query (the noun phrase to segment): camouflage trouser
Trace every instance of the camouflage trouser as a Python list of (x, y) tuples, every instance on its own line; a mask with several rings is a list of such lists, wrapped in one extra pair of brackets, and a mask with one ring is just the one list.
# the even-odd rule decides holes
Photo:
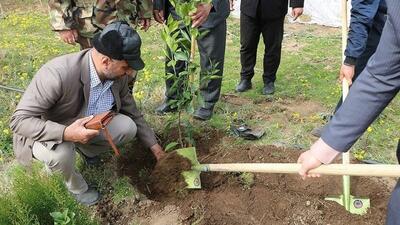
[(78, 30), (78, 39), (76, 42), (80, 44), (81, 50), (93, 47), (92, 42), (92, 38), (96, 33), (101, 32), (101, 29), (93, 25), (92, 22), (91, 17), (88, 16), (84, 18), (77, 18), (76, 17), (75, 22), (80, 25), (74, 28)]
[(93, 47), (92, 43), (92, 39), (91, 38), (87, 38), (79, 35), (78, 38), (77, 43), (79, 43), (80, 47), (81, 51), (82, 50)]

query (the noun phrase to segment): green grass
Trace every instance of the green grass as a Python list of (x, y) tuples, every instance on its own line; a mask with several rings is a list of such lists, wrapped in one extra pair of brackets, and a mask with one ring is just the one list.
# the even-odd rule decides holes
[[(62, 177), (58, 175), (50, 176), (43, 171), (42, 166), (35, 164), (32, 169), (28, 172), (18, 166), (13, 168), (8, 171), (7, 176), (2, 176), (3, 177), (0, 184), (0, 203), (2, 207), (0, 207), (0, 224), (34, 224), (49, 225), (54, 223), (50, 213), (55, 212), (61, 212), (68, 209), (68, 211), (75, 214), (74, 220), (75, 224), (90, 225), (98, 224), (98, 222), (92, 219), (88, 210), (76, 202), (66, 189)], [(4, 180), (6, 178), (10, 180)]]
[(130, 198), (135, 197), (135, 195), (139, 194), (138, 192), (132, 185), (129, 181), (129, 178), (127, 177), (123, 177), (118, 179), (113, 183), (112, 188), (113, 186), (113, 202), (117, 204), (125, 200)]

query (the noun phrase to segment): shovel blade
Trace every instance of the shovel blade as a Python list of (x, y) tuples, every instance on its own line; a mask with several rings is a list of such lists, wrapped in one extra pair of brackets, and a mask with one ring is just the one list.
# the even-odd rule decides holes
[(363, 215), (367, 213), (369, 208), (370, 208), (370, 199), (368, 198), (361, 198), (350, 195), (350, 203), (348, 207), (345, 206), (345, 199), (344, 195), (339, 195), (341, 196), (336, 196), (326, 197), (325, 200), (337, 202), (339, 204), (345, 207), (347, 211), (351, 213), (352, 214)]
[(200, 166), (200, 164), (198, 161), (196, 153), (196, 149), (193, 147), (188, 147), (190, 148), (185, 148), (176, 150), (177, 154), (187, 159), (191, 162), (192, 169), (188, 171), (184, 171), (180, 174), (184, 177), (184, 179), (187, 185), (186, 188), (191, 189), (201, 189), (200, 171), (193, 169)]
[(192, 170), (190, 171), (183, 171), (182, 174), (187, 185), (186, 188), (189, 189), (201, 189), (200, 171), (196, 171)]

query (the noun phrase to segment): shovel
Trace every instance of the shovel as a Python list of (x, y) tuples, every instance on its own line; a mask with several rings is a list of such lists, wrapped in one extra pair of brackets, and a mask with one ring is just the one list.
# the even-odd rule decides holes
[[(343, 175), (343, 193), (338, 196), (334, 196), (326, 197), (325, 200), (334, 201), (341, 205), (345, 207), (346, 210), (353, 214), (361, 215), (365, 214), (370, 206), (370, 198), (364, 198), (356, 197), (352, 195), (350, 189), (351, 183), (349, 174)], [(348, 21), (347, 4), (347, 0), (341, 0), (342, 10), (342, 49), (343, 55), (346, 48), (348, 35)], [(349, 85), (346, 79), (343, 79), (342, 86), (342, 90), (343, 94), (342, 98), (343, 102), (346, 98), (349, 91)], [(350, 165), (350, 156), (349, 152), (345, 152), (342, 156), (343, 165)], [(342, 55), (343, 61), (346, 56)]]
[[(346, 210), (353, 214), (361, 215), (365, 214), (370, 206), (370, 199), (366, 197), (358, 197), (351, 195), (351, 183), (350, 174), (345, 174), (342, 178), (343, 182), (343, 193), (338, 196), (329, 196), (325, 198), (325, 200), (337, 202), (339, 204), (345, 207)], [(343, 79), (342, 86), (343, 95), (342, 97), (343, 101), (345, 100), (349, 91), (349, 85), (345, 78)], [(342, 166), (350, 166), (350, 154), (351, 153), (347, 152), (342, 154)]]
[[(191, 189), (201, 189), (200, 173), (213, 171), (218, 172), (242, 172), (265, 173), (274, 173), (297, 174), (302, 164), (290, 163), (235, 163), (213, 164), (200, 164), (197, 158), (195, 147), (190, 147), (176, 150), (177, 154), (189, 160), (192, 166), (190, 171), (184, 171), (181, 173), (187, 185), (186, 188)], [(319, 167), (310, 171), (309, 174), (335, 175), (348, 176), (366, 176), (389, 177), (400, 177), (400, 165), (370, 164), (332, 164), (328, 165), (322, 165)], [(367, 211), (369, 204), (369, 199), (362, 199), (351, 196), (349, 200), (350, 208), (350, 213), (363, 214)], [(340, 205), (344, 203), (343, 194), (341, 198), (333, 197), (329, 200), (337, 201)], [(349, 181), (344, 185), (349, 187)]]
[[(266, 173), (274, 173), (297, 174), (302, 164), (292, 163), (233, 163), (211, 164), (200, 164), (196, 155), (196, 151), (194, 147), (185, 148), (176, 150), (177, 154), (189, 160), (192, 166), (191, 170), (181, 172), (189, 189), (201, 189), (200, 172), (243, 172)], [(331, 164), (329, 165), (322, 165), (319, 167), (310, 171), (309, 174), (335, 175), (364, 176), (389, 177), (400, 177), (400, 165), (372, 164)]]

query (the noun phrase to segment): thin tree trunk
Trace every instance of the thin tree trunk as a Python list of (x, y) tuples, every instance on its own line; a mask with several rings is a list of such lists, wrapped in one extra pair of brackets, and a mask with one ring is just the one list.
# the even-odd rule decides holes
[(178, 110), (178, 127), (179, 141), (182, 149), (183, 147), (184, 149), (184, 146), (182, 138), (181, 122), (181, 110)]

